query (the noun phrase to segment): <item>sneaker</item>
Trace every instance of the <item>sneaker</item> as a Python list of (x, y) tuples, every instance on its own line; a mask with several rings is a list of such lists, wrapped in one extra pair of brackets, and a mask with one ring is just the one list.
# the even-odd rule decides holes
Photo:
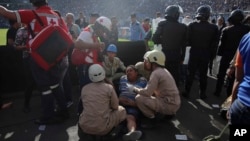
[(73, 105), (73, 101), (68, 101), (66, 107), (67, 105), (67, 108), (71, 107)]
[(140, 138), (142, 134), (142, 132), (138, 130), (134, 131), (128, 133), (124, 135), (123, 136), (123, 141), (127, 141), (136, 140), (140, 139)]

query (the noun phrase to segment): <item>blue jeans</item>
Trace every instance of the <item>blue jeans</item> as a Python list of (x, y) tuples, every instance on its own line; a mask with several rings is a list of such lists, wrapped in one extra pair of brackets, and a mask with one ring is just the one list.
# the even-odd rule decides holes
[(250, 125), (250, 107), (247, 107), (241, 103), (237, 98), (232, 104), (229, 110), (230, 118), (230, 120), (229, 120), (232, 125)]

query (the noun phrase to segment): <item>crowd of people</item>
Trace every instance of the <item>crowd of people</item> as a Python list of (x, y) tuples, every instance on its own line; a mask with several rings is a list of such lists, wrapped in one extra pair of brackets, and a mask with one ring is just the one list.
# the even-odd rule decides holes
[[(217, 83), (214, 95), (219, 97), (227, 69), (234, 69), (229, 72), (237, 74), (232, 78), (228, 71), (228, 78), (232, 79), (228, 96), (232, 94), (232, 107), (229, 111), (228, 120), (233, 125), (250, 124), (249, 115), (249, 110), (238, 112), (250, 108), (249, 61), (250, 52), (249, 45), (249, 23), (243, 23), (245, 15), (242, 9), (232, 9), (226, 24), (224, 17), (219, 16), (213, 24), (210, 20), (212, 9), (221, 8), (226, 4), (230, 5), (232, 1), (180, 1), (176, 2), (171, 0), (167, 1), (158, 0), (158, 4), (163, 2), (162, 9), (166, 6), (164, 17), (159, 17), (155, 31), (146, 25), (147, 19), (142, 25), (137, 18), (147, 15), (145, 11), (145, 4), (149, 5), (150, 1), (145, 0), (104, 2), (98, 6), (99, 0), (89, 1), (88, 7), (79, 7), (79, 1), (65, 1), (70, 4), (59, 8), (57, 1), (49, 2), (45, 0), (29, 0), (36, 10), (7, 10), (4, 6), (0, 6), (0, 15), (10, 20), (12, 28), (7, 32), (17, 36), (7, 36), (8, 46), (24, 51), (25, 59), (29, 66), (34, 82), (41, 94), (41, 104), (42, 110), (41, 117), (34, 122), (38, 124), (59, 124), (70, 118), (68, 109), (72, 104), (71, 84), (68, 74), (69, 59), (67, 54), (55, 61), (50, 69), (44, 70), (34, 58), (26, 46), (28, 41), (32, 42), (33, 33), (37, 37), (44, 29), (41, 22), (47, 26), (51, 23), (58, 25), (67, 33), (74, 45), (71, 56), (72, 62), (76, 67), (79, 82), (80, 94), (78, 110), (78, 135), (80, 140), (91, 139), (97, 136), (104, 139), (122, 125), (127, 129), (123, 136), (124, 141), (141, 139), (142, 133), (138, 127), (147, 128), (152, 128), (159, 117), (175, 116), (181, 106), (181, 96), (189, 99), (196, 74), (200, 82), (199, 91), (191, 94), (198, 94), (200, 99), (205, 99), (209, 96), (207, 92), (207, 77), (209, 66), (213, 67), (213, 62), (216, 56), (221, 56)], [(138, 14), (125, 11), (120, 16), (130, 15), (131, 41), (143, 41), (147, 43), (150, 39), (154, 44), (154, 48), (146, 48), (141, 62), (125, 66), (120, 58), (116, 55), (118, 51), (115, 44), (118, 39), (116, 16), (111, 19), (103, 15), (112, 15), (113, 11), (104, 4), (115, 5), (124, 2)], [(79, 20), (75, 16), (81, 9), (89, 10), (83, 14), (88, 14), (90, 7), (98, 13), (91, 13), (87, 25), (82, 25), (84, 16), (80, 15)], [(187, 56), (186, 47), (190, 47), (186, 72), (184, 77), (180, 76), (181, 64)], [(179, 21), (181, 14), (197, 11), (194, 18), (187, 17), (183, 18), (183, 23)], [(179, 87), (181, 82), (186, 86), (182, 93)], [(26, 36), (24, 43), (18, 43), (20, 37)], [(26, 113), (29, 109), (29, 102), (25, 101)], [(20, 22), (25, 25), (19, 33)], [(246, 1), (237, 1), (238, 6)], [(192, 4), (192, 7), (186, 6), (187, 2)], [(146, 122), (138, 122), (144, 117)], [(185, 5), (185, 9), (181, 9), (181, 5)], [(229, 68), (230, 61), (234, 62)], [(71, 14), (71, 9), (76, 10)], [(6, 104), (0, 107), (6, 108)], [(83, 4), (88, 2), (82, 0)], [(31, 37), (26, 37), (28, 33)], [(55, 10), (51, 7), (61, 10)]]
[[(109, 15), (117, 17), (121, 21), (122, 25), (128, 23), (129, 17), (131, 13), (138, 13), (138, 18), (143, 19), (146, 17), (154, 17), (154, 13), (158, 11), (165, 8), (166, 6), (176, 4), (183, 7), (184, 14), (194, 16), (196, 11), (196, 7), (200, 5), (204, 5), (206, 4), (211, 6), (213, 10), (213, 14), (230, 12), (233, 9), (238, 8), (246, 10), (250, 4), (248, 0), (215, 0), (217, 1), (209, 0), (210, 1), (204, 0), (166, 0), (168, 1), (161, 0), (157, 0), (153, 2), (149, 0), (125, 0), (127, 1), (120, 0), (116, 0), (112, 1), (108, 0), (65, 0), (66, 5), (59, 0), (47, 1), (53, 9), (60, 11), (62, 15), (64, 15), (69, 12), (74, 13), (72, 14), (77, 15), (81, 12), (85, 13), (85, 16), (88, 17), (92, 13), (98, 13), (102, 15), (108, 16)], [(3, 5), (13, 10), (24, 8), (29, 8), (32, 6), (26, 1), (21, 2), (19, 1), (14, 1), (6, 0), (0, 2)], [(0, 23), (1, 28), (3, 23)]]

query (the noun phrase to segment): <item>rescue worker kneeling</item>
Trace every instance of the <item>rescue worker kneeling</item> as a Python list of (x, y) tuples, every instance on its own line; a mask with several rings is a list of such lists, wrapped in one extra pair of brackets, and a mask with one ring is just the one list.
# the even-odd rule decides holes
[[(107, 83), (104, 81), (105, 77), (105, 71), (101, 65), (97, 64), (92, 64), (89, 69), (89, 79), (93, 82), (88, 84), (83, 87), (81, 93), (81, 97), (83, 108), (83, 110), (79, 118), (79, 130), (78, 128), (79, 141), (85, 140), (96, 140), (96, 137), (103, 137), (107, 135), (111, 130), (119, 125), (122, 121), (126, 119), (126, 112), (123, 106), (119, 106), (119, 101), (116, 93), (112, 85)], [(89, 134), (91, 136), (85, 136)]]
[(147, 128), (151, 128), (154, 123), (156, 116), (158, 113), (162, 115), (175, 115), (177, 111), (180, 107), (181, 102), (178, 88), (177, 87), (174, 79), (167, 69), (164, 68), (165, 62), (165, 56), (163, 52), (159, 50), (154, 50), (147, 52), (144, 56), (144, 63), (145, 69), (150, 70), (151, 74), (148, 82), (146, 87), (144, 88), (138, 88), (131, 85), (130, 89), (134, 91), (137, 95), (135, 98), (137, 106), (147, 118), (150, 122), (146, 124), (140, 126)]

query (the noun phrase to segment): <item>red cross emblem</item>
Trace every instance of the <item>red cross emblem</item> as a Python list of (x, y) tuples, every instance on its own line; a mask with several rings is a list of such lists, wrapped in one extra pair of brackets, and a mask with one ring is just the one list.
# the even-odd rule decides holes
[(57, 23), (52, 19), (50, 19), (50, 24), (54, 25), (55, 24)]

